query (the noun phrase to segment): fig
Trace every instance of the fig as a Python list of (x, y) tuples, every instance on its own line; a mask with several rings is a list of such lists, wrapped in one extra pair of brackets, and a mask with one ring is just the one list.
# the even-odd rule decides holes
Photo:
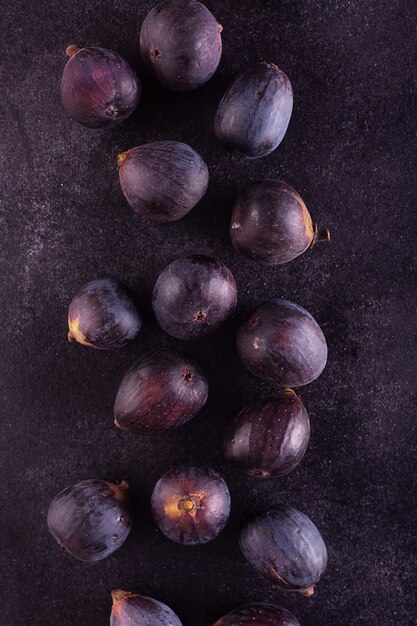
[(235, 280), (229, 269), (220, 261), (214, 258), (202, 255), (192, 255), (173, 261), (159, 276), (154, 287), (152, 305), (157, 320), (162, 329), (170, 335), (177, 338), (189, 340), (203, 336), (214, 331), (224, 323), (233, 313), (237, 302), (237, 288)]
[(208, 383), (199, 366), (190, 358), (173, 351), (156, 351), (134, 364), (125, 375), (118, 390), (114, 407), (115, 425), (133, 434), (156, 434), (175, 426), (180, 426), (195, 416), (203, 406), (207, 398), (208, 392)]
[(230, 512), (230, 496), (228, 488), (220, 474), (207, 467), (184, 466), (167, 472), (158, 480), (152, 494), (151, 503), (152, 512), (157, 525), (164, 535), (173, 541), (181, 544), (192, 545), (208, 543), (216, 538), (226, 525)]
[(237, 469), (251, 476), (265, 478), (285, 475), (297, 466), (303, 457), (308, 444), (310, 433), (310, 424), (308, 415), (299, 397), (290, 389), (285, 389), (280, 393), (254, 403), (242, 410), (237, 416), (225, 441), (225, 455), (227, 460)]
[(49, 530), (59, 545), (79, 560), (91, 562), (101, 560), (109, 556), (123, 545), (132, 527), (132, 517), (127, 484), (124, 480), (118, 485), (100, 480), (91, 479), (82, 481), (68, 487), (59, 493), (52, 501), (47, 514), (47, 521)]
[(126, 289), (118, 282), (112, 279), (99, 279), (84, 285), (74, 296), (71, 301), (68, 312), (68, 323), (69, 327), (68, 342), (76, 341), (82, 345), (100, 349), (113, 349), (121, 347), (137, 336), (142, 324), (142, 320), (135, 304)]
[(240, 537), (240, 547), (248, 562), (263, 576), (288, 591), (296, 591), (306, 596), (311, 596), (315, 590), (315, 586), (324, 572), (327, 564), (327, 549), (319, 531), (310, 519), (299, 511), (291, 507), (281, 505), (267, 511), (251, 520), (243, 527)]
[(274, 265), (286, 263), (296, 258), (319, 241), (326, 241), (330, 239), (329, 229), (319, 230), (318, 226), (313, 224), (307, 208), (299, 194), (289, 185), (283, 181), (273, 180), (260, 180), (246, 187), (239, 195), (235, 203), (232, 215), (230, 233), (234, 248), (248, 258), (266, 265)]
[(183, 626), (177, 616), (168, 606), (161, 602), (152, 598), (116, 589), (112, 591), (112, 598), (113, 602), (110, 620), (110, 626)]
[(142, 216), (160, 222), (170, 222), (178, 220), (186, 215), (202, 198), (207, 191), (209, 176), (207, 167), (200, 155), (186, 144), (175, 141), (158, 141), (139, 146), (118, 155), (119, 178), (122, 191), (129, 205)]
[(144, 20), (140, 33), (140, 49), (143, 61), (155, 79), (165, 87), (173, 91), (182, 92), (193, 90), (207, 82), (215, 72), (219, 64), (222, 52), (221, 27), (207, 8), (195, 0), (168, 0), (159, 4), (152, 9)]
[(282, 141), (286, 132), (291, 116), (293, 104), (293, 93), (291, 84), (286, 74), (275, 65), (262, 62), (258, 63), (242, 72), (235, 80), (223, 96), (216, 113), (214, 128), (217, 139), (228, 148), (235, 150), (250, 158), (258, 158), (270, 154)]
[(98, 47), (77, 48), (74, 44), (67, 48), (66, 52), (69, 57), (63, 72), (60, 85), (62, 103), (68, 115), (79, 123), (91, 128), (109, 127), (118, 125), (131, 115), (139, 103), (141, 92), (141, 84), (138, 76), (125, 59), (113, 51)]
[(275, 299), (258, 307), (241, 326), (237, 335), (237, 347), (239, 355), (244, 366), (255, 375), (275, 386), (282, 387), (297, 387), (305, 385), (317, 379), (325, 367), (327, 359), (327, 347), (326, 340), (321, 329), (311, 314), (299, 305), (285, 300)]
[(301, 626), (296, 617), (287, 610), (279, 606), (263, 603), (253, 603), (241, 607), (230, 612), (215, 622), (214, 626)]

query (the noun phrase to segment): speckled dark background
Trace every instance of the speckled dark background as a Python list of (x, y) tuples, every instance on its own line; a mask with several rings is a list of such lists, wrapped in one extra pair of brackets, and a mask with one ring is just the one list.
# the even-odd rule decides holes
[[(58, 85), (68, 43), (97, 44), (117, 50), (138, 66), (137, 30), (152, 2), (122, 0), (3, 2), (1, 6), (1, 306), (0, 534), (1, 604), (0, 623), (5, 626), (108, 624), (111, 588), (116, 586), (155, 596), (175, 608), (186, 626), (205, 626), (223, 613), (251, 599), (280, 602), (298, 616), (303, 626), (415, 626), (417, 620), (416, 581), (416, 499), (417, 455), (413, 335), (415, 312), (416, 111), (417, 13), (415, 0), (326, 0), (207, 2), (224, 28), (224, 52), (217, 76), (197, 92), (183, 95), (168, 93), (144, 77), (144, 97), (137, 112), (120, 131), (91, 131), (66, 118), (60, 103)], [(320, 379), (300, 392), (313, 421), (311, 443), (300, 467), (283, 479), (262, 483), (239, 476), (224, 465), (221, 448), (224, 426), (242, 406), (271, 390), (242, 369), (234, 349), (234, 331), (239, 321), (257, 302), (281, 295), (308, 308), (322, 325), (329, 344), (329, 364)], [(208, 376), (212, 391), (202, 413), (186, 426), (154, 439), (134, 438), (113, 428), (112, 405), (121, 376), (134, 360), (154, 346), (180, 347), (197, 357)], [(231, 248), (227, 227), (235, 191), (247, 181), (261, 176), (281, 177), (301, 192), (315, 219), (332, 230), (332, 244), (323, 244), (286, 266), (265, 270), (240, 257)], [(259, 578), (241, 556), (236, 541), (239, 525), (248, 514), (281, 500), (305, 511), (320, 528), (329, 548), (329, 566), (312, 600), (281, 592)], [(151, 289), (158, 274), (176, 256), (197, 251), (216, 255), (232, 269), (240, 289), (236, 318), (217, 335), (192, 345), (173, 340), (158, 329), (149, 311)], [(210, 168), (211, 184), (205, 199), (185, 219), (170, 225), (152, 224), (134, 216), (119, 188), (115, 156), (121, 151), (154, 139), (181, 139), (200, 151)], [(295, 93), (295, 109), (285, 140), (272, 156), (249, 162), (226, 153), (212, 135), (215, 107), (230, 78), (248, 63), (260, 60), (276, 62), (290, 75)], [(129, 475), (137, 506), (135, 528), (122, 549), (106, 560), (89, 566), (62, 553), (47, 532), (46, 513), (51, 498), (69, 483), (91, 477), (118, 480)], [(214, 543), (201, 547), (183, 548), (164, 538), (150, 520), (149, 499), (153, 485), (166, 468), (186, 462), (207, 462), (224, 473), (232, 494), (233, 510), (229, 526)], [(114, 352), (99, 352), (66, 342), (66, 312), (72, 293), (85, 282), (104, 275), (120, 278), (134, 289), (147, 315), (143, 330), (132, 345)]]

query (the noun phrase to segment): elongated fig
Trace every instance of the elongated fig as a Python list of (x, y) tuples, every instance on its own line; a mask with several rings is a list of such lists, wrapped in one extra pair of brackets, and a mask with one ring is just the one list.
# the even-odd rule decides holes
[(279, 606), (263, 603), (252, 603), (234, 610), (230, 612), (215, 622), (214, 626), (301, 626), (296, 617), (287, 610)]
[(310, 313), (300, 306), (289, 301), (276, 299), (258, 307), (241, 326), (237, 335), (237, 350), (244, 366), (254, 374), (275, 386), (284, 387), (297, 387), (305, 385), (315, 380), (321, 373), (326, 365), (327, 357), (327, 346), (325, 338), (321, 329)]
[(94, 128), (115, 126), (119, 124), (132, 114), (140, 100), (141, 90), (141, 84), (138, 76), (125, 59), (113, 51), (97, 47), (90, 47), (78, 49), (76, 45), (70, 45), (66, 51), (69, 58), (62, 75), (60, 86), (62, 103), (68, 115), (78, 122), (88, 127)]
[(91, 282), (83, 286), (72, 299), (69, 307), (68, 316), (69, 333), (67, 338), (71, 342), (76, 341), (83, 345), (99, 349), (115, 349), (124, 345), (138, 334), (142, 324), (141, 318), (135, 304), (123, 286), (113, 279), (99, 279)]
[(307, 596), (311, 596), (314, 592), (314, 588), (325, 570), (327, 563), (327, 550), (320, 533), (311, 520), (305, 515), (296, 509), (282, 505), (269, 510), (248, 522), (241, 531), (240, 540), (240, 546), (244, 555), (250, 564), (263, 576), (288, 591), (297, 591)]
[(170, 539), (178, 543), (189, 545), (208, 543), (216, 538), (226, 525), (230, 512), (230, 495), (226, 483), (220, 475), (209, 467), (186, 466), (169, 471), (160, 478), (154, 489), (151, 500), (152, 512), (156, 523), (161, 531)]
[(152, 598), (130, 593), (117, 589), (112, 591), (112, 598), (113, 602), (110, 620), (110, 626), (183, 626), (177, 616), (168, 606), (161, 602)]
[(273, 64), (265, 63), (259, 63), (242, 72), (235, 80), (223, 97), (217, 110), (214, 128), (217, 139), (227, 147), (237, 151), (251, 158), (258, 158), (267, 155), (277, 148), (283, 139), (290, 120), (293, 104), (293, 93), (291, 84), (286, 74)]
[(310, 433), (309, 417), (299, 397), (290, 389), (286, 389), (280, 393), (252, 404), (241, 411), (236, 418), (225, 440), (225, 455), (228, 461), (237, 469), (249, 475), (260, 478), (267, 478), (286, 474), (296, 467), (303, 457), (308, 444)]
[(298, 193), (289, 185), (283, 181), (273, 180), (261, 180), (246, 187), (239, 195), (235, 203), (232, 215), (230, 233), (233, 245), (243, 255), (262, 264), (271, 265), (282, 264), (292, 260), (310, 248), (318, 241), (330, 240), (330, 235), (328, 229), (320, 230), (313, 224), (306, 206)]
[(189, 91), (197, 88), (209, 80), (215, 72), (220, 61), (222, 49), (221, 32), (222, 28), (207, 8), (197, 0), (169, 0), (160, 3), (152, 9), (145, 19), (140, 32), (140, 50), (144, 62), (153, 76), (165, 87), (174, 91)]
[(118, 391), (114, 407), (115, 424), (125, 430), (134, 434), (156, 434), (172, 427), (182, 425), (196, 415), (205, 403), (208, 393), (208, 383), (199, 366), (189, 358), (172, 351), (158, 351), (152, 353), (132, 366), (123, 378)]
[(74, 557), (80, 560), (89, 562), (101, 560), (109, 556), (123, 544), (131, 530), (132, 520), (128, 491), (128, 484), (124, 481), (118, 485), (99, 480), (92, 479), (82, 481), (63, 490), (54, 498), (49, 508), (47, 518), (48, 527), (55, 540)]
[(237, 300), (237, 288), (235, 280), (229, 269), (221, 262), (214, 258), (202, 255), (191, 255), (174, 261), (161, 273), (156, 282), (153, 292), (152, 306), (157, 320), (162, 329), (169, 334), (177, 338), (189, 340), (203, 336), (217, 329), (233, 314)]
[(199, 154), (186, 144), (174, 141), (158, 141), (133, 148), (126, 152), (119, 154), (118, 159), (120, 184), (124, 195), (130, 206), (142, 216), (161, 222), (168, 222), (175, 221), (185, 216), (201, 199), (207, 190), (209, 177), (207, 166)]

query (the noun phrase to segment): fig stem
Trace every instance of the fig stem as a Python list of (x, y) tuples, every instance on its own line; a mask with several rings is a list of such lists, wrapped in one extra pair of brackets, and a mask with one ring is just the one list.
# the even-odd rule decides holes
[(127, 481), (128, 480), (123, 479), (118, 486), (121, 490), (126, 492), (127, 491), (129, 490), (129, 485)]
[(323, 229), (319, 229), (318, 225), (316, 224), (314, 228), (314, 233), (313, 238), (312, 245), (317, 242), (324, 241), (329, 241), (330, 239), (330, 232), (328, 228)]
[(130, 595), (132, 595), (128, 592), (118, 589), (113, 589), (111, 593), (113, 604), (115, 604), (119, 602)]
[(302, 596), (310, 598), (315, 592), (315, 590), (314, 586), (311, 586), (306, 589), (301, 591), (300, 592)]
[(196, 499), (191, 496), (186, 496), (182, 498), (181, 498), (178, 503), (178, 508), (179, 510), (183, 510), (187, 512), (191, 512), (195, 510), (197, 507)]
[(220, 34), (223, 30), (223, 26), (219, 23), (218, 24), (218, 31)]
[(76, 340), (76, 339), (73, 334), (72, 331), (69, 331), (67, 337), (68, 338), (68, 342), (75, 342)]
[(70, 57), (74, 56), (78, 51), (80, 49), (74, 44), (70, 44), (66, 49), (66, 55)]
[(121, 152), (117, 157), (118, 168), (119, 167), (120, 167), (122, 163), (126, 160), (128, 152)]

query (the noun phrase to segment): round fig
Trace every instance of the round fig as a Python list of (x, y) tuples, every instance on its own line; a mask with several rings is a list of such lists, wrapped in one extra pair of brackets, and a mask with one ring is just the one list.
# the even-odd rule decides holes
[(280, 393), (252, 404), (241, 411), (236, 418), (225, 441), (225, 455), (227, 460), (237, 469), (251, 476), (265, 478), (285, 475), (297, 466), (303, 457), (308, 444), (310, 433), (309, 417), (299, 397), (290, 389), (286, 389)]
[(168, 606), (161, 602), (152, 598), (130, 593), (117, 589), (112, 591), (112, 598), (113, 602), (110, 620), (110, 626), (183, 626), (177, 616)]
[(214, 258), (202, 255), (193, 255), (173, 261), (161, 274), (156, 282), (153, 292), (152, 306), (157, 320), (163, 330), (176, 338), (189, 340), (203, 336), (215, 330), (220, 326), (233, 314), (237, 300), (237, 288), (235, 280), (229, 269), (221, 262)]
[(169, 471), (160, 478), (154, 489), (151, 500), (152, 512), (156, 523), (159, 528), (169, 539), (182, 544), (191, 545), (208, 543), (216, 538), (226, 525), (230, 512), (230, 495), (226, 483), (220, 475), (209, 467), (203, 467), (185, 466)]
[(112, 279), (99, 279), (91, 282), (83, 286), (73, 297), (70, 304), (68, 314), (68, 323), (69, 327), (68, 342), (76, 341), (82, 345), (100, 349), (114, 349), (123, 346), (137, 335), (142, 325), (142, 321), (136, 306), (126, 290), (121, 284)]
[(246, 187), (239, 195), (235, 203), (232, 215), (230, 233), (233, 245), (241, 254), (260, 263), (268, 265), (274, 265), (286, 263), (294, 259), (313, 246), (317, 242), (331, 239), (328, 229), (320, 230), (313, 223), (307, 208), (299, 194), (289, 185), (283, 181), (273, 180), (261, 180)]
[(296, 617), (287, 610), (279, 606), (263, 603), (252, 603), (234, 610), (230, 612), (215, 622), (214, 626), (301, 626)]
[(49, 530), (59, 545), (79, 560), (92, 562), (104, 559), (121, 547), (130, 532), (132, 524), (132, 517), (129, 500), (128, 486), (125, 481), (118, 485), (99, 480), (90, 479), (82, 481), (63, 490), (54, 498), (48, 510), (47, 521)]
[(184, 217), (202, 198), (207, 190), (209, 177), (207, 166), (199, 154), (186, 144), (174, 141), (159, 141), (139, 146), (118, 155), (119, 178), (122, 191), (129, 205), (142, 216), (161, 222), (172, 222)]
[(221, 32), (222, 28), (207, 8), (197, 0), (169, 0), (160, 3), (152, 9), (144, 20), (140, 33), (140, 48), (143, 61), (156, 80), (165, 87), (171, 90), (181, 92), (193, 90), (207, 82), (215, 72), (219, 64), (222, 50)]
[(114, 407), (115, 425), (133, 434), (157, 434), (169, 428), (183, 424), (195, 416), (203, 406), (207, 398), (208, 392), (208, 383), (199, 366), (189, 358), (175, 352), (163, 351), (158, 351), (152, 353), (132, 366), (125, 375), (119, 387)]
[(265, 63), (259, 63), (242, 72), (235, 80), (222, 98), (216, 113), (214, 128), (217, 139), (228, 148), (237, 151), (250, 158), (258, 158), (270, 154), (282, 141), (286, 132), (291, 116), (293, 104), (293, 93), (291, 84), (286, 74), (273, 64)]
[(263, 576), (288, 591), (297, 591), (306, 596), (311, 596), (314, 592), (314, 588), (324, 572), (327, 564), (327, 549), (319, 531), (308, 517), (294, 508), (282, 505), (269, 510), (248, 522), (241, 531), (240, 540), (240, 546), (244, 555), (250, 564)]
[(305, 385), (315, 380), (321, 373), (326, 365), (327, 357), (327, 347), (326, 340), (320, 327), (310, 313), (300, 306), (289, 301), (276, 299), (258, 307), (241, 326), (237, 335), (237, 349), (243, 365), (254, 374), (275, 386), (284, 387), (297, 387)]
[(67, 48), (66, 52), (69, 58), (63, 72), (60, 85), (62, 103), (68, 115), (78, 122), (88, 127), (94, 128), (115, 126), (119, 124), (132, 114), (139, 102), (141, 93), (141, 84), (138, 76), (125, 59), (113, 51), (97, 47), (78, 48), (74, 44)]

